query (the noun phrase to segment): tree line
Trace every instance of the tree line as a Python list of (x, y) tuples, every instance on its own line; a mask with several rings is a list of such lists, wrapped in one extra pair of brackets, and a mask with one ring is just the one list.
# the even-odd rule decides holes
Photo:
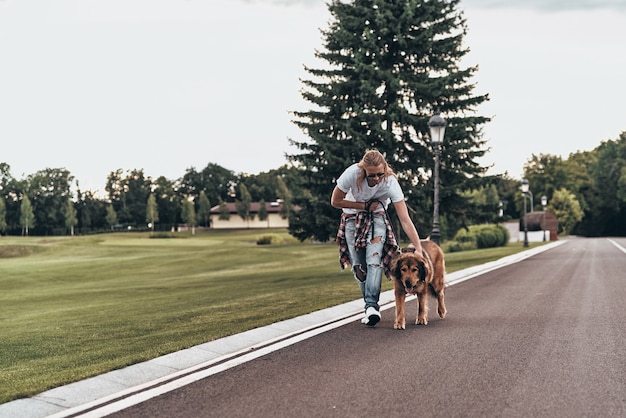
[[(102, 197), (89, 190), (81, 190), (79, 182), (65, 168), (47, 168), (20, 179), (14, 178), (7, 163), (0, 163), (0, 233), (12, 235), (50, 235), (85, 234), (118, 230), (147, 230), (168, 231), (182, 224), (210, 227), (210, 208), (229, 202), (236, 202), (240, 216), (251, 216), (249, 209), (250, 202), (273, 201), (281, 199), (291, 205), (290, 189), (298, 189), (299, 177), (295, 169), (283, 167), (256, 175), (240, 174), (214, 163), (208, 163), (204, 169), (188, 168), (182, 177), (172, 180), (162, 176), (154, 178), (145, 175), (142, 169), (122, 170), (113, 171), (107, 176), (105, 188), (106, 195)], [(222, 212), (221, 217), (230, 216)]]
[[(256, 175), (238, 173), (211, 162), (201, 171), (189, 167), (180, 179), (169, 180), (162, 176), (155, 179), (145, 176), (142, 169), (112, 171), (106, 179), (106, 197), (97, 197), (90, 191), (80, 191), (79, 183), (67, 170), (46, 168), (22, 179), (12, 178), (8, 164), (0, 162), (0, 233), (12, 235), (57, 235), (86, 234), (128, 229), (166, 231), (183, 224), (209, 227), (209, 212), (212, 207), (235, 201), (239, 216), (244, 219), (253, 217), (249, 210), (251, 202), (270, 202), (280, 199), (285, 202), (283, 216), (289, 217), (291, 234), (303, 240), (311, 238), (326, 241), (334, 238), (339, 213), (334, 209), (322, 231), (316, 227), (322, 222), (314, 218), (305, 225), (301, 212), (288, 211), (290, 207), (313, 199), (321, 204), (329, 204), (332, 182), (317, 197), (311, 193), (310, 173), (303, 169), (288, 165)], [(547, 154), (532, 155), (524, 166), (524, 176), (529, 180), (535, 210), (543, 210), (540, 197), (547, 196), (547, 209), (557, 215), (561, 233), (571, 233), (583, 236), (626, 236), (626, 131), (618, 139), (605, 141), (591, 151), (580, 151), (570, 154), (568, 158)], [(474, 225), (519, 219), (523, 211), (523, 200), (519, 180), (504, 174), (475, 178), (474, 187), (464, 190), (453, 184), (442, 184), (445, 195), (456, 194), (455, 199), (463, 202), (462, 208), (443, 200), (441, 206), (441, 230), (443, 239), (453, 239), (458, 231)], [(428, 235), (432, 224), (432, 200), (426, 199), (421, 202), (412, 202), (411, 215), (423, 236)], [(427, 197), (433, 191), (425, 183), (420, 194)], [(222, 218), (230, 215), (220, 211)]]
[[(122, 225), (168, 230), (182, 222), (208, 226), (207, 207), (233, 201), (241, 218), (250, 217), (249, 202), (284, 199), (286, 208), (299, 208), (288, 213), (290, 234), (301, 240), (328, 241), (336, 236), (339, 212), (330, 206), (329, 198), (336, 179), (348, 165), (358, 161), (367, 149), (376, 148), (387, 156), (405, 193), (410, 214), (423, 237), (431, 233), (435, 164), (427, 120), (437, 112), (447, 120), (445, 139), (440, 148), (440, 218), (442, 239), (452, 239), (456, 232), (471, 225), (520, 218), (524, 199), (519, 189), (520, 181), (505, 174), (490, 177), (478, 161), (488, 150), (481, 128), (491, 120), (476, 110), (490, 96), (473, 94), (476, 86), (472, 79), (479, 67), (461, 65), (469, 50), (463, 43), (468, 28), (458, 0), (331, 0), (328, 4), (331, 19), (322, 31), (322, 46), (313, 53), (322, 64), (318, 67), (306, 66), (307, 78), (302, 80), (301, 96), (311, 105), (311, 110), (292, 112), (294, 124), (302, 130), (303, 138), (288, 138), (297, 151), (287, 157), (288, 165), (256, 175), (237, 174), (212, 162), (200, 171), (190, 167), (179, 180), (146, 177), (141, 169), (111, 172), (106, 181), (106, 198), (99, 198), (89, 191), (82, 191), (71, 174), (66, 169), (45, 169), (20, 180), (12, 178), (8, 164), (0, 164), (0, 229), (3, 233), (49, 235), (103, 231)], [(619, 139), (604, 141), (596, 150), (575, 153), (566, 159), (549, 155), (533, 155), (524, 167), (536, 205), (544, 194), (548, 200), (548, 209), (557, 214), (562, 232), (586, 235), (626, 235), (626, 139), (622, 133)]]

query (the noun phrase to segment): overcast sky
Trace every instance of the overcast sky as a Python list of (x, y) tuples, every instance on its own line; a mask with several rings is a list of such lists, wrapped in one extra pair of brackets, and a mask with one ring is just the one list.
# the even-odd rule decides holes
[[(10, 164), (12, 176), (20, 178), (46, 168), (66, 168), (79, 180), (81, 187), (103, 193), (106, 176), (113, 170), (143, 169), (147, 176), (177, 179), (190, 167), (201, 169), (212, 162), (234, 171), (254, 174), (280, 167), (289, 148), (287, 138), (303, 139), (302, 133), (291, 123), (289, 111), (309, 109), (299, 94), (304, 65), (315, 66), (314, 50), (321, 47), (320, 28), (325, 29), (330, 15), (323, 0), (0, 0), (0, 161)], [(505, 173), (517, 178), (530, 155), (544, 153), (567, 156), (572, 152), (596, 148), (603, 140), (616, 139), (626, 128), (626, 77), (626, 0), (553, 1), (481, 0), (461, 0), (461, 7), (468, 22), (466, 44), (471, 50), (464, 65), (479, 65), (475, 94), (489, 93), (491, 100), (478, 108), (482, 115), (495, 117), (484, 129), (491, 150), (482, 164), (493, 165), (490, 174)]]

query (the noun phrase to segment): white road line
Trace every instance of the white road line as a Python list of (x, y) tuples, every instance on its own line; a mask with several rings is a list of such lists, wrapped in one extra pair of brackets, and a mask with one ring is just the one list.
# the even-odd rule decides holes
[(609, 243), (610, 242), (616, 247), (623, 252), (626, 253), (626, 248), (623, 247), (616, 242), (611, 239), (608, 239)]

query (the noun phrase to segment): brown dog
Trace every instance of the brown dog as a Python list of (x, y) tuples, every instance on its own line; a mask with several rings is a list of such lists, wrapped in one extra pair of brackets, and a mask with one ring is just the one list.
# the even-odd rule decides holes
[(416, 324), (426, 325), (428, 321), (428, 289), (438, 300), (438, 315), (443, 319), (446, 314), (444, 299), (445, 281), (444, 277), (445, 267), (443, 252), (435, 242), (427, 240), (422, 240), (423, 255), (416, 253), (413, 247), (407, 248), (393, 258), (391, 265), (391, 274), (394, 278), (395, 302), (395, 309), (396, 317), (393, 329), (405, 329), (405, 299), (407, 294), (417, 294), (417, 313)]

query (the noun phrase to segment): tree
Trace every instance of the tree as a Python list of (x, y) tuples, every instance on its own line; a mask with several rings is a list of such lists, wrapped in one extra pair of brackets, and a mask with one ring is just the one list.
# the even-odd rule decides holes
[(204, 190), (210, 202), (218, 202), (220, 199), (225, 200), (232, 195), (237, 183), (237, 179), (234, 172), (223, 167), (213, 163), (209, 163), (200, 173), (193, 167), (188, 169), (181, 181), (179, 193), (194, 197), (199, 197), (200, 192)]
[(219, 205), (219, 220), (229, 220), (230, 218), (230, 213), (227, 205), (225, 201), (220, 200)]
[(148, 198), (146, 205), (146, 223), (147, 221), (153, 233), (154, 231), (155, 223), (159, 221), (158, 207), (154, 193), (151, 193)]
[(493, 184), (467, 192), (462, 194), (468, 199), (468, 212), (463, 214), (467, 217), (465, 226), (468, 226), (467, 223), (473, 224), (494, 223), (499, 219), (499, 214), (498, 212), (500, 200), (496, 186)]
[[(28, 193), (33, 212), (35, 215), (35, 220), (36, 230), (32, 233), (41, 234), (52, 235), (65, 233), (66, 229), (65, 209), (67, 200), (71, 197), (71, 185), (74, 178), (68, 170), (56, 168), (46, 168), (35, 173), (27, 177)], [(32, 224), (30, 228), (35, 228)]]
[(177, 224), (180, 211), (180, 196), (176, 189), (177, 185), (163, 176), (159, 176), (151, 186), (157, 202), (159, 218), (161, 224), (165, 223), (166, 224), (173, 228)]
[[(411, 207), (422, 224), (430, 223), (431, 211), (430, 207), (433, 184), (432, 171), (434, 164), (429, 138), (428, 120), (436, 112), (441, 112), (448, 122), (445, 141), (441, 148), (441, 211), (465, 207), (465, 200), (456, 192), (469, 188), (468, 179), (483, 174), (486, 170), (475, 161), (486, 152), (480, 126), (490, 119), (476, 115), (476, 107), (487, 99), (488, 95), (474, 96), (470, 79), (478, 67), (460, 68), (459, 63), (468, 51), (461, 45), (466, 31), (465, 21), (457, 7), (459, 0), (355, 0), (351, 2), (333, 0), (328, 5), (332, 17), (328, 31), (323, 31), (324, 49), (314, 55), (328, 64), (322, 69), (304, 68), (312, 78), (304, 81), (303, 98), (314, 106), (314, 110), (293, 112), (296, 124), (309, 137), (303, 141), (289, 140), (301, 153), (288, 156), (290, 160), (305, 171), (310, 196), (293, 200), (302, 207), (301, 213), (290, 218), (290, 231), (300, 239), (315, 237), (326, 240), (336, 233), (338, 214), (328, 203), (334, 181), (348, 165), (359, 160), (366, 149), (375, 148), (382, 152), (395, 170)], [(291, 228), (291, 218), (297, 223)]]
[(108, 194), (109, 199), (114, 206), (120, 222), (138, 225), (143, 224), (146, 211), (146, 206), (148, 197), (151, 192), (151, 179), (144, 176), (143, 170), (137, 170), (127, 171), (126, 177), (122, 177), (122, 169), (116, 171), (109, 174), (105, 188)]
[(4, 231), (5, 233), (7, 228), (6, 215), (7, 211), (6, 210), (6, 206), (4, 198), (3, 199), (0, 195), (0, 232), (4, 233)]
[(184, 198), (182, 201), (182, 211), (181, 216), (184, 223), (191, 227), (192, 235), (195, 234), (196, 214), (194, 206), (194, 202), (189, 198)]
[(24, 194), (21, 201), (20, 210), (20, 226), (22, 229), (22, 236), (29, 236), (29, 229), (35, 227), (35, 215), (32, 208), (31, 202), (28, 195)]
[(109, 204), (106, 209), (106, 221), (109, 226), (110, 226), (111, 230), (113, 230), (115, 225), (118, 223), (117, 219), (117, 215), (115, 209), (114, 209), (112, 204)]
[(203, 189), (200, 193), (198, 205), (198, 217), (204, 222), (204, 226), (207, 227), (209, 226), (210, 216), (211, 205), (209, 199), (208, 199), (204, 190)]
[(587, 230), (594, 235), (614, 235), (622, 236), (626, 235), (626, 132), (622, 132), (617, 140), (604, 141), (596, 149), (596, 163), (588, 167), (595, 186), (594, 204), (587, 213), (593, 222), (594, 227)]
[(19, 224), (21, 197), (27, 191), (27, 185), (26, 181), (19, 181), (13, 178), (10, 173), (10, 166), (5, 163), (0, 163), (0, 197), (4, 199), (4, 203), (6, 211), (5, 218), (7, 236), (12, 231), (19, 231)]
[(251, 196), (244, 184), (241, 184), (239, 188), (240, 190), (240, 199), (236, 201), (236, 205), (237, 211), (240, 217), (245, 221), (249, 220), (250, 218)]
[(281, 199), (283, 204), (281, 208), (280, 214), (283, 219), (288, 219), (291, 212), (291, 208), (292, 204), (293, 196), (282, 177), (278, 176), (276, 179), (277, 183), (277, 187), (276, 194), (280, 200)]
[(78, 223), (77, 212), (71, 199), (68, 198), (66, 206), (65, 217), (65, 224), (66, 228), (70, 230), (70, 235), (74, 237), (74, 228)]
[(555, 214), (559, 222), (559, 232), (566, 235), (570, 233), (578, 222), (582, 220), (583, 216), (583, 212), (574, 194), (565, 189), (559, 189), (554, 192), (552, 199), (547, 209)]
[(85, 233), (92, 229), (94, 223), (92, 220), (96, 220), (100, 227), (103, 226), (104, 215), (105, 213), (102, 209), (104, 208), (103, 201), (96, 198), (93, 192), (88, 190), (84, 192), (81, 191), (78, 180), (76, 182), (76, 203), (78, 223), (79, 228)]
[[(568, 160), (563, 160), (562, 157), (546, 154), (541, 154), (537, 155), (533, 154), (531, 158), (524, 166), (524, 177), (528, 179), (534, 194), (539, 202), (540, 197), (545, 195), (550, 202), (556, 189), (564, 188), (574, 193), (582, 208), (587, 207), (587, 203), (583, 193), (590, 184), (591, 180), (586, 166), (592, 163), (593, 159), (587, 155), (582, 161), (576, 159), (572, 154)], [(582, 166), (580, 162), (585, 161)]]
[(260, 221), (264, 221), (268, 219), (268, 213), (265, 200), (261, 199), (259, 202), (259, 209), (258, 214), (257, 214)]

